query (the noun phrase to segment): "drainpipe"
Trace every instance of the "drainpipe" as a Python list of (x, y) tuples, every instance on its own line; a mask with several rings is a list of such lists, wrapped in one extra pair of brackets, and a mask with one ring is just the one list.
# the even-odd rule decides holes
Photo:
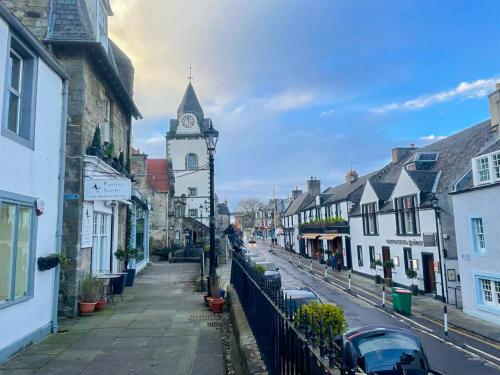
[[(63, 82), (63, 86), (62, 97), (63, 101), (62, 105), (61, 124), (59, 160), (58, 207), (57, 219), (56, 240), (56, 253), (60, 255), (62, 244), (62, 226), (63, 218), (64, 196), (65, 170), (66, 133), (68, 121), (68, 90), (69, 82), (66, 78)], [(59, 289), (60, 265), (55, 268), (54, 277), (53, 299), (52, 314), (52, 325), (51, 329), (52, 333), (57, 333), (58, 327), (58, 311)]]

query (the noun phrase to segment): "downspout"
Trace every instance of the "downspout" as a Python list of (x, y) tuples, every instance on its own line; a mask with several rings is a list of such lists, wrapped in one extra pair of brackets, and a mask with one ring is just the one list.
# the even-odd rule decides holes
[[(60, 140), (58, 186), (58, 210), (57, 217), (56, 240), (56, 253), (61, 255), (62, 245), (62, 238), (63, 232), (62, 227), (63, 219), (64, 197), (65, 171), (66, 134), (68, 121), (68, 93), (69, 81), (65, 78), (63, 82), (62, 100), (61, 129)], [(55, 268), (54, 277), (53, 299), (52, 314), (52, 324), (51, 329), (52, 333), (57, 333), (58, 327), (58, 311), (59, 291), (60, 265)]]

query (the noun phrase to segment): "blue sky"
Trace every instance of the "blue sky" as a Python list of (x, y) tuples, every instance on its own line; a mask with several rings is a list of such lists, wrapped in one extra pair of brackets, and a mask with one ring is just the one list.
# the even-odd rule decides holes
[(321, 179), (323, 188), (342, 182), (346, 171), (353, 167), (362, 175), (388, 162), (391, 148), (412, 144), (422, 145), (489, 118), (486, 95), (500, 79), (500, 1), (415, 1), (211, 0), (176, 0), (160, 2), (156, 0), (113, 0), (112, 4), (115, 15), (109, 22), (112, 36), (132, 58), (136, 72), (135, 98), (146, 118), (134, 124), (134, 144), (153, 157), (165, 157), (164, 136), (169, 118), (174, 117), (187, 83), (189, 64), (193, 66), (194, 86), (206, 114), (220, 131), (216, 163), (216, 186), (219, 197), (228, 199), (233, 208), (244, 197), (270, 198), (275, 185), (277, 195), (286, 196), (295, 185), (303, 186), (309, 175)]

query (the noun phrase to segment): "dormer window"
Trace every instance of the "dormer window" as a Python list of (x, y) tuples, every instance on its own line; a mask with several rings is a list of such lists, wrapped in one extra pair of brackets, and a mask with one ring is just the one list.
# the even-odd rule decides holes
[(105, 48), (107, 49), (108, 43), (108, 21), (107, 19), (108, 15), (104, 4), (102, 0), (98, 2), (97, 22), (98, 34), (98, 41), (102, 43)]
[(474, 185), (478, 185), (497, 182), (500, 181), (500, 151), (496, 151), (496, 152), (480, 156), (472, 160), (472, 165), (474, 180)]

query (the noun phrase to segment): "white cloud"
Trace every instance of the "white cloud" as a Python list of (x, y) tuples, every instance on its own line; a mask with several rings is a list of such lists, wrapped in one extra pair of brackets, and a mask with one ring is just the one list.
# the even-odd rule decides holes
[(459, 99), (462, 100), (483, 97), (485, 96), (493, 90), (495, 85), (500, 80), (500, 76), (487, 79), (482, 79), (471, 82), (462, 82), (453, 89), (433, 94), (423, 95), (416, 98), (399, 103), (391, 103), (373, 109), (372, 111), (378, 113), (384, 113), (396, 110), (419, 110), (431, 106), (435, 104)]
[(145, 140), (144, 143), (148, 145), (154, 145), (166, 143), (165, 136), (153, 136), (155, 137), (151, 137)]
[(336, 112), (332, 109), (328, 109), (330, 110), (325, 110), (321, 112), (320, 112), (319, 116), (322, 117), (328, 117), (334, 114)]
[(260, 99), (259, 102), (269, 109), (273, 111), (279, 112), (293, 110), (302, 108), (312, 103), (316, 99), (316, 95), (314, 92), (305, 90), (287, 90), (274, 96), (268, 98)]
[(433, 134), (429, 134), (431, 135), (424, 136), (420, 138), (422, 140), (432, 142), (441, 140), (446, 138), (448, 136), (444, 136), (440, 135), (438, 136)]

